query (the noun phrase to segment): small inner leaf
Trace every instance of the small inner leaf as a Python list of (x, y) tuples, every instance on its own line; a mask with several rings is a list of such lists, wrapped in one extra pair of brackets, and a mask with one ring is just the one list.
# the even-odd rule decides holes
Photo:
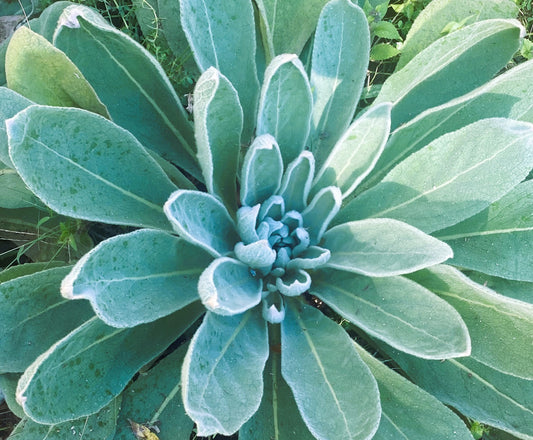
[(308, 206), (302, 213), (305, 227), (307, 228), (311, 239), (311, 244), (315, 244), (319, 243), (329, 224), (338, 212), (341, 206), (342, 200), (339, 188), (331, 186), (319, 191)]

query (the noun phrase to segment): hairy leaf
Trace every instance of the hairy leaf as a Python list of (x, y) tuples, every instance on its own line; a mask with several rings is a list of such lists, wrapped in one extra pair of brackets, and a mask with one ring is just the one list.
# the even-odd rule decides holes
[(4, 121), (14, 116), (27, 107), (33, 104), (33, 102), (19, 94), (5, 87), (0, 87), (0, 161), (8, 168), (12, 168), (14, 167), (9, 156), (7, 135)]

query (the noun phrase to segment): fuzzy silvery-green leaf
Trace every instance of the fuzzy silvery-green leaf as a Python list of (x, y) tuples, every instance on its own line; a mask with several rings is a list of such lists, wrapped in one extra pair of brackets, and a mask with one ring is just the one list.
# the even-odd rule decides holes
[(7, 168), (13, 168), (13, 165), (9, 156), (7, 135), (4, 121), (14, 116), (19, 112), (33, 104), (33, 102), (13, 91), (5, 87), (0, 87), (0, 160)]
[(312, 106), (312, 97), (309, 82), (303, 65), (295, 54), (282, 54), (273, 59), (266, 70), (260, 97), (257, 124), (256, 135), (269, 134), (275, 138), (279, 146), (285, 167), (294, 160), (304, 149), (309, 131)]
[(210, 193), (221, 198), (228, 209), (236, 211), (236, 178), (243, 123), (243, 115), (237, 92), (229, 81), (214, 68), (209, 68), (203, 74), (196, 85), (194, 92), (194, 121), (199, 163), (201, 167), (207, 189)]
[(28, 22), (28, 27), (52, 43), (55, 30), (56, 30), (60, 16), (66, 8), (75, 4), (72, 1), (61, 0), (53, 3), (44, 9), (40, 15), (36, 18), (34, 18)]
[(124, 390), (116, 432), (114, 440), (132, 440), (132, 430), (129, 420), (148, 425), (157, 424), (160, 430), (158, 434), (159, 440), (189, 440), (194, 423), (186, 414), (181, 396), (181, 377), (180, 370), (188, 345), (184, 344), (176, 350), (157, 363), (154, 367), (142, 374)]
[(3, 396), (3, 398), (9, 409), (13, 413), (18, 417), (22, 419), (26, 417), (26, 416), (22, 408), (16, 400), (16, 390), (18, 382), (21, 376), (21, 373), (4, 373), (0, 375), (0, 392)]
[(81, 5), (74, 5), (65, 9), (54, 36), (54, 45), (63, 51), (73, 61), (96, 91), (99, 97), (106, 106), (114, 122), (130, 131), (146, 147), (152, 149), (197, 177), (202, 178), (197, 162), (192, 125), (164, 71), (153, 56), (139, 44), (125, 34), (110, 25), (92, 9)]
[(283, 163), (281, 153), (276, 141), (271, 135), (266, 134), (256, 137), (246, 153), (243, 163), (241, 173), (241, 183), (240, 196), (242, 205), (249, 206), (253, 206), (264, 201), (278, 190), (280, 186), (283, 172)]
[(94, 315), (88, 303), (68, 301), (61, 297), (59, 290), (61, 280), (67, 275), (71, 268), (70, 266), (49, 269), (15, 278), (0, 284), (0, 308), (2, 312), (2, 318), (0, 322), (0, 345), (2, 349), (0, 356), (0, 372), (22, 372), (33, 362), (35, 358), (50, 347), (56, 341), (69, 333)]
[(444, 230), (433, 233), (436, 237), (448, 243), (454, 251), (454, 257), (449, 263), (465, 268), (477, 270), (491, 275), (520, 281), (533, 282), (533, 180), (528, 180), (518, 185), (510, 192), (484, 210), (458, 224)]
[(6, 75), (8, 87), (38, 104), (82, 108), (109, 118), (107, 110), (81, 72), (67, 56), (44, 38), (23, 25), (15, 33), (12, 37), (6, 53)]
[(377, 382), (379, 388), (382, 411), (379, 427), (372, 440), (390, 440), (394, 439), (413, 440), (426, 440), (430, 439), (449, 440), (472, 440), (472, 436), (463, 421), (437, 399), (400, 375), (371, 355), (361, 347), (354, 343), (358, 352), (362, 359), (368, 366)]
[(442, 361), (421, 359), (393, 350), (386, 350), (414, 382), (447, 405), (454, 407), (467, 417), (528, 439), (533, 437), (533, 381), (521, 379), (514, 376), (501, 373), (476, 361), (470, 357), (451, 359)]
[(442, 262), (452, 257), (452, 250), (448, 245), (403, 222), (391, 219), (369, 219), (340, 224), (326, 232), (322, 246), (331, 251), (331, 257), (326, 265), (333, 268), (373, 277), (386, 277), (413, 272)]
[(443, 135), (399, 164), (377, 185), (358, 196), (342, 209), (336, 218), (335, 223), (372, 217), (386, 217), (404, 221), (428, 233), (453, 225), (479, 212), (504, 195), (525, 178), (533, 166), (533, 125), (501, 118), (491, 118), (476, 122), (454, 132)]
[(358, 440), (372, 438), (378, 426), (381, 413), (377, 385), (368, 368), (360, 358), (350, 338), (339, 325), (322, 314), (319, 310), (293, 300), (289, 301), (285, 318), (281, 324), (282, 374), (292, 391), (301, 415), (311, 433), (318, 439), (334, 439), (338, 438)]
[(391, 75), (383, 85), (375, 103), (386, 102), (393, 102), (392, 125), (393, 129), (410, 120), (426, 109), (439, 105), (464, 94), (483, 84), (504, 67), (518, 49), (523, 28), (516, 20), (493, 19), (475, 23), (439, 39), (412, 59), (403, 69)]
[(164, 229), (171, 229), (163, 211), (163, 203), (176, 188), (153, 159), (131, 134), (103, 117), (80, 109), (40, 106), (34, 105), (19, 113), (6, 123), (10, 147), (10, 156), (17, 170), (28, 187), (46, 204), (58, 213), (78, 218), (109, 223)]
[(261, 300), (261, 294), (263, 285), (262, 279), (254, 277), (251, 272), (250, 267), (240, 261), (227, 257), (221, 257), (214, 260), (202, 273), (198, 282), (198, 293), (205, 307), (212, 312), (222, 315), (233, 315), (242, 313), (258, 304)]
[(12, 209), (30, 207), (44, 207), (37, 197), (31, 192), (18, 174), (14, 169), (5, 167), (1, 161), (0, 163), (0, 208), (5, 208)]
[(227, 317), (208, 312), (192, 340), (183, 365), (182, 376), (183, 396), (186, 412), (197, 424), (199, 437), (218, 433), (229, 435), (237, 431), (258, 409), (263, 391), (263, 370), (269, 353), (268, 338), (266, 323), (258, 310), (254, 309), (243, 314)]
[(471, 347), (467, 327), (456, 310), (429, 290), (411, 281), (401, 277), (372, 278), (340, 271), (321, 270), (314, 274), (311, 292), (327, 304), (336, 312), (372, 336), (381, 340), (398, 349), (419, 357), (430, 359), (441, 359), (469, 355)]
[(466, 2), (462, 0), (433, 0), (422, 10), (414, 22), (402, 47), (401, 56), (397, 66), (397, 70), (401, 69), (415, 56), (432, 43), (443, 36), (442, 32), (447, 25), (452, 22), (461, 23), (466, 19), (466, 24), (494, 18), (515, 18), (518, 11), (517, 5), (509, 0), (470, 0)]
[(213, 258), (205, 251), (181, 239), (161, 231), (143, 229), (127, 234), (115, 236), (103, 242), (82, 257), (61, 284), (61, 292), (64, 297), (70, 299), (85, 299), (89, 300), (97, 316), (107, 324), (114, 327), (131, 327), (144, 323), (154, 321), (184, 307), (198, 299), (197, 285), (200, 274)]
[(191, 190), (178, 190), (172, 194), (164, 206), (165, 213), (177, 233), (186, 240), (204, 249), (215, 257), (226, 254), (232, 251), (235, 245), (239, 240), (235, 224), (225, 207), (219, 199), (207, 193)]
[[(204, 310), (199, 301), (177, 312), (154, 322), (130, 328), (119, 329), (108, 326), (95, 317), (91, 319), (56, 343), (40, 356), (36, 360), (25, 372), (19, 382), (17, 393), (17, 399), (24, 409), (25, 413), (38, 423), (55, 424), (75, 419), (95, 413), (106, 405), (125, 388), (132, 377), (141, 367), (161, 353), (197, 319)], [(65, 392), (66, 388), (76, 391), (69, 394), (69, 399), (57, 399)]]
[(316, 269), (325, 264), (329, 259), (331, 254), (329, 250), (322, 248), (318, 246), (310, 246), (302, 252), (292, 258), (286, 266), (287, 270), (293, 269)]
[(340, 190), (335, 186), (330, 186), (320, 190), (313, 198), (309, 204), (302, 213), (303, 220), (307, 231), (310, 237), (310, 243), (314, 245), (319, 243), (328, 226), (340, 209), (342, 201)]
[(285, 202), (285, 208), (287, 212), (292, 210), (301, 211), (307, 206), (307, 200), (311, 187), (315, 166), (314, 156), (308, 151), (302, 151), (298, 157), (289, 164), (283, 176), (279, 193)]
[(65, 266), (64, 262), (47, 261), (47, 262), (28, 263), (15, 265), (8, 268), (3, 269), (0, 273), (0, 283), (6, 282), (22, 276), (29, 275), (48, 269)]
[(12, 432), (9, 438), (11, 440), (63, 440), (67, 438), (75, 437), (85, 440), (113, 440), (117, 423), (117, 417), (120, 407), (121, 398), (117, 397), (106, 406), (96, 413), (92, 415), (62, 423), (49, 425), (45, 424), (39, 424), (27, 417), (22, 419)]
[(314, 39), (310, 80), (313, 97), (313, 108), (310, 139), (311, 149), (318, 164), (322, 164), (335, 144), (348, 127), (355, 111), (367, 72), (370, 41), (368, 25), (364, 12), (357, 6), (348, 0), (334, 0), (327, 3), (321, 12)]
[(491, 276), (483, 273), (472, 271), (464, 271), (470, 279), (502, 295), (533, 304), (533, 282), (522, 282)]
[(445, 265), (441, 265), (411, 275), (413, 279), (434, 292), (450, 304), (460, 313), (466, 324), (472, 340), (472, 358), (501, 372), (533, 381), (533, 365), (531, 361), (533, 342), (533, 305), (508, 298), (472, 281), (456, 269)]
[(255, 60), (255, 53), (256, 49), (254, 16), (252, 4), (249, 0), (237, 0), (221, 3), (214, 0), (180, 0), (181, 16), (182, 27), (193, 51), (194, 57), (201, 71), (205, 71), (210, 67), (214, 67), (228, 78), (238, 92), (244, 116), (243, 142), (247, 142), (251, 138), (255, 124), (255, 118), (259, 88)]
[(389, 135), (391, 104), (384, 103), (372, 107), (352, 124), (335, 145), (314, 179), (314, 190), (333, 185), (337, 186), (341, 190), (343, 199), (350, 195), (361, 181), (370, 173), (381, 154)]

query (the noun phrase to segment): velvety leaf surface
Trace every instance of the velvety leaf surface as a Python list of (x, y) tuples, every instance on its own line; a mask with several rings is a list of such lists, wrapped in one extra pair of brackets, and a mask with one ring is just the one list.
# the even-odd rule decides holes
[(26, 185), (16, 171), (17, 170), (5, 167), (0, 161), (0, 208), (12, 209), (30, 207), (44, 207), (37, 197), (28, 189)]
[(88, 299), (98, 317), (112, 327), (131, 327), (144, 323), (151, 322), (176, 311), (199, 299), (197, 288), (199, 276), (212, 259), (205, 251), (181, 239), (163, 232), (145, 229), (141, 229), (128, 234), (115, 236), (101, 243), (82, 258), (63, 281), (61, 285), (61, 292), (64, 297), (70, 299)]
[(440, 359), (468, 355), (470, 351), (470, 340), (467, 327), (456, 310), (429, 290), (411, 281), (401, 277), (372, 278), (340, 271), (321, 270), (314, 274), (311, 290), (312, 294), (317, 296), (343, 317), (373, 336), (398, 349), (419, 357), (430, 359)]
[(328, 226), (339, 210), (342, 202), (340, 190), (335, 186), (330, 186), (320, 190), (311, 201), (302, 214), (306, 230), (309, 232), (310, 242), (313, 245), (319, 243)]
[(14, 413), (17, 417), (22, 418), (26, 417), (26, 416), (22, 408), (16, 400), (16, 390), (18, 381), (21, 377), (21, 373), (4, 373), (0, 375), (0, 390), (7, 405), (10, 411)]
[(493, 19), (475, 23), (439, 39), (416, 56), (401, 70), (390, 76), (383, 86), (375, 102), (393, 102), (392, 123), (393, 129), (410, 120), (426, 109), (439, 105), (464, 94), (483, 84), (504, 67), (519, 47), (521, 34), (523, 30), (517, 21)]
[(253, 133), (259, 89), (255, 60), (255, 28), (252, 4), (247, 0), (237, 0), (221, 3), (215, 0), (180, 0), (182, 26), (191, 47), (196, 61), (202, 72), (213, 66), (228, 78), (238, 92), (244, 116), (243, 142), (248, 142)]
[(107, 110), (81, 72), (64, 53), (56, 48), (43, 37), (23, 25), (12, 36), (6, 55), (6, 72), (7, 84), (9, 88), (38, 104), (82, 108), (109, 118)]
[(306, 207), (308, 197), (310, 190), (315, 168), (315, 163), (313, 155), (308, 151), (302, 151), (302, 153), (292, 162), (288, 166), (283, 176), (279, 193), (283, 198), (285, 202), (285, 209), (287, 213), (292, 210), (301, 211)]
[(22, 276), (29, 275), (48, 269), (58, 267), (65, 266), (65, 262), (59, 262), (49, 261), (51, 262), (46, 262), (28, 263), (15, 265), (8, 268), (3, 269), (0, 273), (0, 284)]
[(163, 203), (176, 188), (142, 146), (130, 133), (104, 118), (83, 110), (71, 108), (58, 108), (34, 105), (28, 108), (10, 120), (7, 124), (11, 158), (24, 182), (45, 204), (61, 214), (83, 219), (111, 223), (162, 229), (172, 229), (163, 212)]
[[(185, 331), (200, 315), (204, 310), (199, 301), (183, 309), (157, 321), (132, 328), (118, 329), (106, 325), (96, 317), (90, 320), (59, 341), (43, 354), (26, 370), (19, 383), (17, 391), (17, 399), (31, 419), (41, 423), (55, 424), (93, 414), (101, 409), (123, 390), (138, 369), (157, 356)], [(65, 389), (76, 390), (63, 399)]]
[(256, 135), (269, 134), (275, 138), (279, 146), (285, 167), (296, 158), (304, 149), (309, 132), (312, 107), (312, 96), (310, 87), (304, 67), (295, 54), (285, 54), (277, 56), (267, 67), (260, 95)]
[(46, 350), (55, 342), (66, 335), (93, 316), (93, 312), (88, 303), (68, 301), (61, 297), (59, 290), (61, 280), (67, 275), (72, 267), (52, 268), (3, 282), (0, 286), (0, 308), (1, 312), (0, 327), (0, 345), (2, 349), (0, 356), (0, 372), (22, 372), (34, 361), (36, 357)]
[(346, 223), (333, 227), (325, 234), (322, 246), (331, 251), (331, 257), (326, 265), (333, 268), (375, 277), (391, 276), (413, 272), (420, 269), (440, 263), (452, 257), (452, 251), (450, 247), (442, 242), (405, 223), (391, 219), (369, 219)]
[(360, 358), (350, 338), (340, 326), (325, 316), (319, 310), (293, 300), (287, 301), (288, 305), (285, 318), (281, 323), (282, 374), (292, 391), (302, 417), (310, 431), (317, 439), (370, 439), (377, 430), (381, 413), (377, 385), (369, 370)]
[(403, 221), (429, 233), (457, 223), (479, 212), (508, 192), (527, 176), (533, 165), (533, 125), (500, 118), (482, 120), (451, 133), (442, 136), (401, 162), (377, 185), (358, 196), (342, 209), (336, 218), (335, 223), (371, 217), (388, 217)]
[(311, 88), (313, 92), (313, 109), (310, 139), (311, 149), (318, 164), (322, 164), (335, 144), (347, 128), (354, 114), (361, 93), (367, 70), (370, 39), (368, 24), (364, 12), (357, 6), (348, 0), (333, 0), (324, 7), (321, 13), (315, 34), (312, 57), (312, 65), (310, 77)]
[(502, 296), (481, 285), (475, 283), (457, 270), (449, 266), (441, 265), (412, 275), (413, 279), (434, 292), (449, 303), (460, 313), (466, 324), (472, 340), (472, 358), (493, 368), (504, 373), (533, 381), (533, 365), (531, 361), (533, 352), (533, 305)]
[(45, 38), (51, 43), (53, 42), (53, 37), (58, 24), (59, 19), (64, 10), (69, 6), (75, 4), (71, 1), (61, 0), (56, 2), (55, 2), (45, 8), (39, 16), (29, 21), (29, 26), (32, 30)]
[(227, 208), (233, 212), (236, 210), (236, 179), (239, 156), (241, 133), (243, 125), (243, 115), (237, 92), (229, 81), (214, 68), (209, 68), (199, 79), (194, 92), (194, 115), (195, 131), (198, 153), (198, 160), (201, 166), (207, 190), (212, 194), (220, 197)]
[(187, 347), (185, 343), (154, 366), (154, 367), (140, 375), (138, 379), (126, 388), (122, 394), (123, 398), (114, 440), (132, 440), (132, 431), (129, 420), (148, 425), (155, 424), (159, 429), (158, 435), (159, 440), (189, 440), (194, 423), (185, 413), (181, 393), (181, 376), (180, 372)]
[(232, 316), (221, 316), (208, 312), (192, 340), (183, 365), (182, 375), (183, 397), (186, 411), (197, 424), (199, 437), (218, 433), (228, 435), (237, 431), (258, 409), (263, 391), (263, 371), (268, 355), (268, 337), (266, 323), (257, 308), (243, 314)]
[[(138, 43), (109, 24), (92, 9), (81, 5), (73, 5), (65, 10), (59, 27), (54, 36), (54, 45), (63, 51), (76, 65), (94, 88), (102, 101), (106, 106), (114, 122), (130, 131), (146, 147), (152, 149), (201, 180), (201, 175), (196, 159), (196, 151), (192, 126), (168, 78), (154, 57)], [(110, 88), (110, 77), (113, 82)]]
[(533, 304), (533, 283), (529, 282), (522, 282), (491, 276), (483, 273), (471, 271), (466, 271), (467, 276), (474, 281), (498, 293), (521, 301), (528, 302)]
[(20, 111), (33, 104), (33, 102), (13, 91), (5, 87), (0, 87), (0, 160), (7, 168), (13, 168), (13, 165), (9, 156), (7, 135), (4, 121), (16, 115)]
[(410, 440), (426, 440), (430, 439), (449, 440), (472, 440), (472, 436), (463, 421), (453, 412), (434, 397), (395, 372), (372, 356), (359, 345), (355, 344), (357, 350), (362, 359), (370, 369), (378, 385), (382, 410), (380, 425), (372, 440), (393, 440), (397, 439)]
[(454, 251), (454, 257), (449, 263), (462, 267), (476, 270), (499, 277), (520, 281), (533, 282), (533, 180), (529, 180), (518, 185), (510, 192), (484, 210), (472, 217), (458, 224), (444, 230), (433, 233), (436, 237), (448, 243)]

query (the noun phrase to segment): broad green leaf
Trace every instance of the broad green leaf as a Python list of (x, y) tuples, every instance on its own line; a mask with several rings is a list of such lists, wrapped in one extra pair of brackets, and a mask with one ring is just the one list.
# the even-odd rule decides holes
[(236, 0), (221, 3), (215, 0), (180, 0), (182, 26), (200, 70), (204, 71), (213, 66), (228, 78), (238, 92), (244, 116), (243, 140), (245, 144), (252, 136), (255, 125), (255, 119), (259, 87), (255, 62), (255, 53), (256, 49), (254, 16), (252, 4), (249, 0)]
[(400, 35), (394, 24), (388, 21), (380, 21), (371, 26), (371, 30), (374, 35), (380, 38), (388, 39), (393, 40), (402, 40)]
[(181, 376), (180, 371), (188, 344), (183, 344), (176, 350), (157, 363), (154, 367), (140, 375), (137, 379), (124, 390), (117, 428), (114, 440), (132, 440), (132, 432), (129, 420), (149, 425), (157, 423), (159, 431), (157, 435), (160, 440), (189, 440), (194, 424), (192, 420), (185, 414), (181, 393)]
[(92, 415), (62, 423), (49, 425), (45, 424), (39, 424), (27, 417), (23, 418), (13, 431), (9, 438), (11, 440), (63, 440), (69, 438), (79, 438), (83, 440), (113, 440), (117, 422), (117, 416), (119, 412), (121, 398), (117, 397), (106, 406), (96, 413)]
[(348, 127), (355, 111), (363, 86), (367, 71), (370, 40), (368, 25), (364, 12), (348, 0), (332, 0), (322, 10), (314, 39), (310, 80), (314, 98), (310, 139), (311, 148), (318, 165), (322, 164), (338, 140)]
[(115, 327), (133, 327), (139, 324), (155, 321), (184, 307), (198, 299), (197, 285), (200, 274), (212, 259), (208, 254), (198, 247), (190, 244), (184, 240), (160, 231), (141, 229), (128, 234), (115, 236), (101, 243), (78, 261), (61, 285), (61, 294), (68, 299), (85, 299), (89, 300), (97, 316), (108, 325)]
[(325, 234), (322, 246), (331, 251), (331, 257), (326, 265), (333, 268), (374, 277), (386, 277), (413, 272), (440, 263), (452, 257), (452, 249), (444, 243), (403, 222), (391, 219), (368, 219), (341, 224), (332, 228)]
[(314, 179), (314, 191), (327, 186), (335, 185), (341, 190), (343, 199), (350, 195), (358, 185), (372, 170), (383, 150), (389, 134), (391, 105), (387, 102), (373, 107), (356, 120), (348, 129), (334, 147)]
[(454, 257), (449, 263), (465, 268), (477, 270), (491, 275), (520, 281), (533, 282), (533, 180), (529, 180), (518, 185), (510, 192), (484, 210), (464, 221), (449, 228), (433, 233), (436, 237), (448, 243), (454, 251)]
[(487, 275), (483, 273), (471, 271), (466, 271), (467, 276), (474, 281), (502, 295), (533, 304), (533, 283), (529, 282), (520, 282)]
[(266, 55), (268, 60), (273, 59), (276, 55), (287, 54), (294, 54), (299, 55), (307, 41), (315, 29), (322, 9), (328, 0), (294, 0), (290, 1), (276, 0), (256, 0), (255, 3), (259, 13), (262, 39)]
[(283, 176), (279, 193), (283, 198), (285, 202), (285, 208), (287, 212), (294, 210), (299, 212), (306, 208), (308, 196), (310, 191), (315, 168), (315, 163), (313, 155), (309, 151), (303, 150), (296, 159), (289, 164)]
[(340, 326), (322, 314), (319, 310), (293, 300), (288, 302), (287, 313), (281, 324), (281, 368), (282, 374), (292, 391), (302, 417), (311, 433), (318, 439), (370, 439), (377, 430), (381, 412), (377, 385), (368, 368), (360, 358), (351, 339)]
[(472, 436), (462, 420), (434, 397), (406, 379), (389, 367), (372, 356), (360, 346), (354, 343), (357, 350), (362, 359), (370, 369), (378, 385), (382, 410), (380, 425), (372, 440), (391, 440), (395, 439), (412, 440), (426, 440), (430, 439), (449, 440), (472, 440)]
[(258, 304), (261, 300), (261, 296), (263, 284), (261, 278), (257, 278), (251, 274), (250, 267), (240, 261), (227, 257), (221, 257), (216, 259), (204, 270), (199, 279), (198, 284), (198, 293), (205, 307), (209, 310), (220, 315), (234, 315), (242, 313)]
[(320, 190), (313, 198), (309, 204), (302, 213), (305, 228), (309, 234), (311, 244), (314, 245), (319, 243), (332, 220), (338, 212), (341, 206), (342, 200), (340, 190), (335, 186), (329, 186)]
[(239, 440), (271, 439), (276, 440), (315, 440), (314, 436), (310, 433), (300, 414), (291, 390), (281, 375), (281, 350), (280, 329), (278, 325), (269, 327), (269, 334), (270, 354), (264, 370), (264, 390), (260, 407), (250, 420), (243, 425), (239, 432)]
[(83, 110), (71, 108), (58, 108), (34, 105), (8, 120), (7, 127), (11, 158), (26, 185), (46, 204), (58, 213), (72, 217), (101, 222), (169, 230), (171, 227), (163, 212), (163, 203), (176, 188), (142, 146), (129, 132), (100, 116)]
[[(183, 309), (157, 321), (132, 328), (119, 329), (108, 326), (95, 317), (91, 319), (59, 341), (39, 357), (25, 372), (19, 382), (17, 393), (17, 399), (29, 416), (38, 423), (55, 424), (75, 419), (95, 413), (105, 406), (124, 389), (139, 368), (156, 357), (186, 330), (200, 315), (204, 310), (199, 301)], [(66, 389), (76, 390), (65, 396)]]
[(384, 217), (397, 219), (410, 224), (428, 233), (453, 225), (479, 212), (504, 195), (525, 178), (533, 166), (533, 125), (500, 118), (492, 118), (479, 121), (454, 132), (443, 135), (396, 166), (380, 183), (358, 196), (342, 209), (336, 218), (335, 223), (372, 217)]
[(472, 281), (456, 269), (445, 265), (441, 265), (411, 275), (414, 280), (434, 292), (454, 307), (465, 321), (472, 341), (472, 348), (471, 357), (476, 360), (506, 374), (512, 375), (533, 381), (533, 365), (531, 361), (533, 342), (533, 305), (508, 298)]
[(533, 381), (521, 379), (510, 375), (506, 375), (476, 361), (471, 357), (452, 359), (441, 361), (420, 359), (388, 348), (387, 351), (414, 382), (433, 395), (445, 404), (455, 407), (459, 412), (472, 419), (498, 428), (511, 433), (522, 434), (533, 438)]
[(533, 89), (524, 85), (533, 82), (533, 60), (519, 65), (496, 77), (495, 79), (467, 94), (435, 108), (430, 108), (411, 121), (397, 129), (391, 136), (371, 175), (362, 183), (361, 187), (368, 188), (380, 181), (393, 167), (412, 153), (417, 151), (440, 136), (463, 127), (478, 120), (493, 117), (505, 117), (511, 119), (533, 122), (533, 112), (532, 108), (533, 94)]
[(280, 187), (283, 171), (282, 155), (275, 139), (269, 134), (257, 136), (247, 152), (244, 159), (241, 172), (241, 182), (240, 197), (242, 205), (249, 206), (253, 206), (264, 201), (277, 192)]
[(172, 194), (164, 206), (165, 213), (177, 233), (182, 237), (193, 244), (201, 247), (215, 257), (231, 252), (239, 239), (235, 224), (225, 207), (219, 199), (210, 194), (192, 190), (178, 190)]
[(390, 76), (383, 86), (375, 102), (393, 102), (392, 123), (393, 129), (410, 120), (426, 109), (439, 105), (464, 94), (485, 83), (505, 65), (518, 49), (523, 28), (517, 21), (493, 19), (475, 23), (438, 40), (417, 55), (401, 70)]
[(263, 391), (263, 371), (269, 353), (267, 325), (257, 308), (242, 314), (229, 317), (208, 312), (192, 340), (183, 365), (182, 375), (183, 397), (186, 411), (197, 424), (197, 436), (205, 436), (217, 433), (228, 435), (235, 433), (258, 409)]
[(48, 269), (0, 283), (0, 344), (2, 351), (0, 358), (0, 372), (22, 372), (44, 351), (48, 349), (52, 344), (69, 333), (94, 315), (92, 310), (88, 303), (68, 301), (62, 298), (59, 291), (61, 281), (71, 270), (71, 266)]
[(94, 90), (71, 60), (60, 50), (56, 48), (43, 37), (37, 34), (23, 25), (15, 33), (11, 39), (6, 55), (6, 75), (8, 87), (38, 104), (69, 107), (79, 107), (110, 118), (106, 108), (99, 99)]
[(16, 115), (20, 111), (33, 104), (32, 101), (5, 87), (0, 87), (0, 160), (7, 168), (13, 168), (13, 165), (9, 156), (8, 147), (8, 141), (4, 121)]
[(256, 135), (269, 134), (275, 138), (279, 146), (285, 167), (294, 160), (304, 150), (310, 127), (310, 122), (312, 107), (312, 96), (310, 87), (304, 67), (295, 54), (285, 54), (274, 58), (265, 71), (265, 76), (260, 96)]
[(107, 108), (114, 122), (130, 131), (146, 147), (152, 149), (167, 159), (188, 171), (196, 177), (201, 178), (196, 156), (193, 128), (181, 103), (165, 73), (154, 57), (138, 43), (109, 24), (92, 9), (81, 5), (75, 5), (65, 9), (58, 27), (54, 35), (54, 45), (63, 51), (72, 60), (95, 89), (98, 95)]
[(198, 158), (207, 189), (212, 194), (221, 198), (227, 208), (232, 212), (236, 212), (236, 179), (243, 122), (243, 115), (237, 92), (229, 81), (214, 68), (209, 68), (203, 74), (196, 85), (194, 93), (194, 115), (195, 131), (198, 153)]
[(399, 54), (400, 50), (388, 43), (379, 43), (372, 46), (369, 57), (371, 61), (381, 61), (390, 59)]
[(397, 66), (397, 70), (401, 69), (414, 57), (433, 42), (442, 37), (442, 31), (449, 22), (461, 22), (466, 18), (468, 24), (479, 21), (495, 18), (515, 18), (518, 11), (517, 5), (509, 0), (471, 0), (467, 1), (459, 0), (433, 0), (423, 9), (414, 22), (408, 34), (403, 47), (401, 57)]
[(42, 36), (51, 43), (53, 42), (53, 37), (61, 15), (66, 8), (75, 4), (74, 2), (61, 0), (51, 4), (43, 10), (39, 17), (30, 20), (28, 26), (35, 32)]
[(381, 340), (398, 349), (419, 357), (430, 359), (441, 359), (469, 355), (471, 347), (467, 327), (456, 310), (429, 290), (411, 281), (401, 277), (371, 278), (346, 272), (327, 270), (320, 270), (313, 277), (311, 293), (317, 296), (343, 317), (372, 336)]
[(12, 209), (30, 207), (44, 207), (37, 197), (31, 192), (15, 170), (10, 168), (5, 168), (0, 162), (0, 208), (5, 208)]
[(22, 408), (16, 400), (16, 390), (18, 381), (21, 377), (21, 373), (4, 373), (0, 375), (0, 401), (4, 400), (6, 403), (10, 411), (20, 418), (24, 418), (26, 416)]
[(46, 262), (28, 263), (15, 265), (8, 268), (2, 269), (0, 272), (0, 283), (6, 282), (22, 276), (29, 275), (48, 269), (58, 267), (65, 266), (65, 262), (56, 262), (50, 261)]
[(174, 183), (179, 189), (196, 189), (196, 186), (191, 182), (190, 177), (188, 177), (177, 167), (167, 160), (162, 157), (154, 151), (148, 149), (147, 151), (162, 169), (173, 184)]

